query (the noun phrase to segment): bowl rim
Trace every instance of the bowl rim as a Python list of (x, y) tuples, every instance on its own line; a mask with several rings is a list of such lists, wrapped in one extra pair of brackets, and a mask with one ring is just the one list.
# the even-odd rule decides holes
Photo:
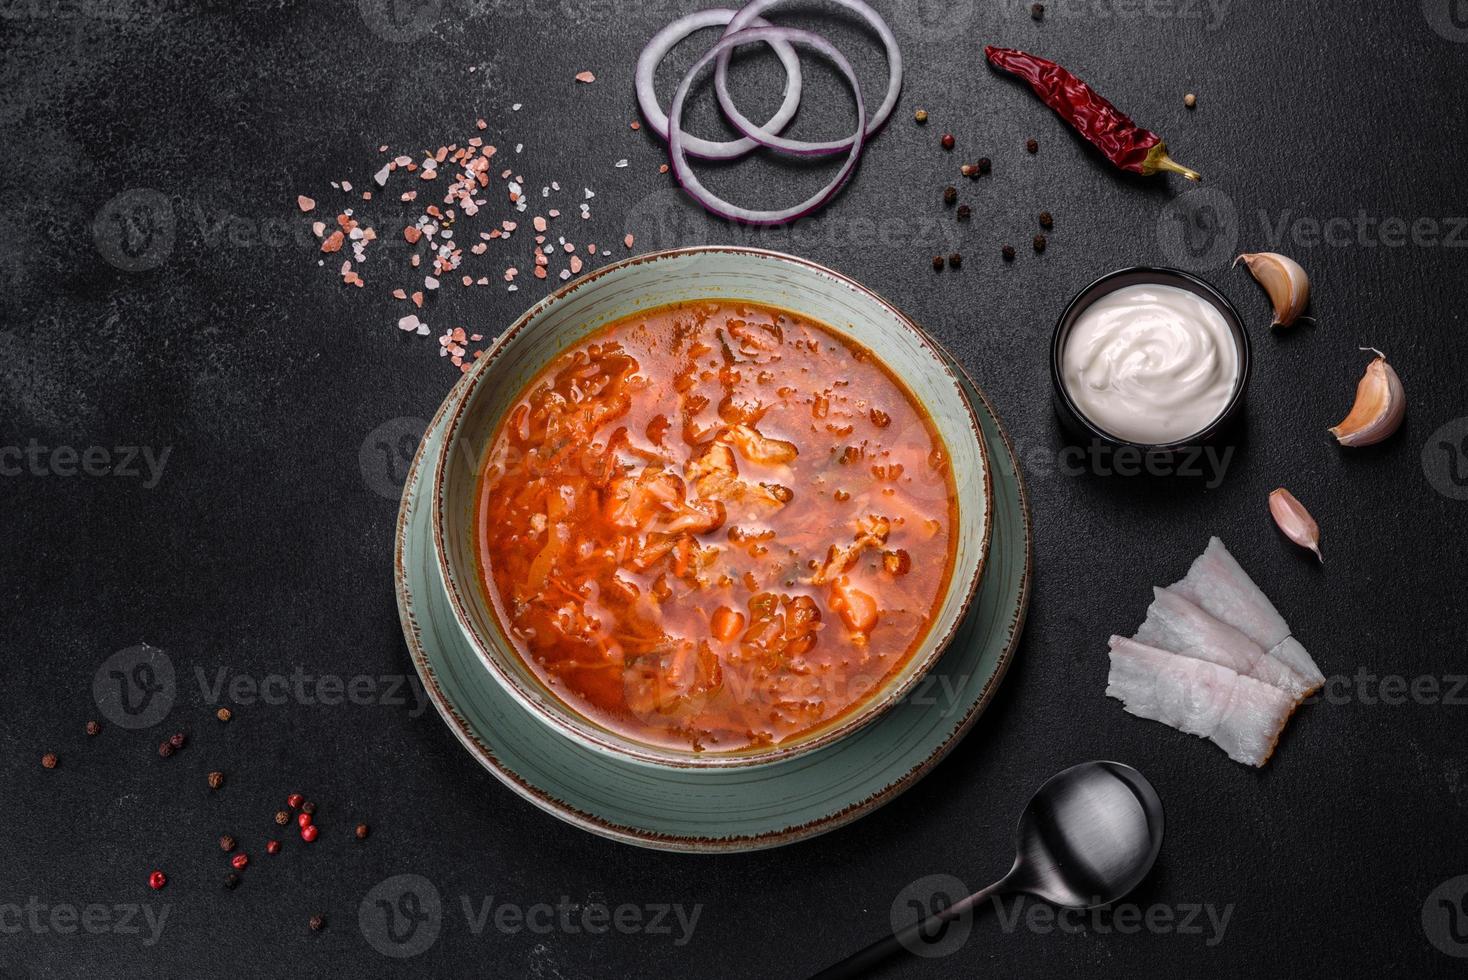
[[(1113, 270), (1093, 280), (1075, 293), (1059, 315), (1052, 336), (1050, 355), (1050, 371), (1054, 394), (1075, 422), (1091, 437), (1113, 446), (1135, 448), (1145, 453), (1160, 454), (1193, 448), (1210, 442), (1232, 424), (1243, 401), (1252, 370), (1252, 348), (1246, 325), (1231, 301), (1217, 288), (1196, 274), (1170, 267), (1137, 265)], [(1239, 375), (1229, 399), (1216, 417), (1203, 428), (1185, 437), (1166, 443), (1137, 442), (1115, 435), (1094, 422), (1073, 399), (1064, 381), (1063, 356), (1066, 341), (1075, 321), (1084, 309), (1113, 290), (1098, 291), (1114, 280), (1129, 276), (1146, 277), (1156, 285), (1175, 285), (1202, 297), (1219, 310), (1228, 325), (1238, 347), (1239, 357)]]
[[(984, 520), (977, 562), (962, 589), (962, 599), (951, 624), (941, 637), (923, 639), (927, 650), (906, 666), (905, 677), (876, 692), (843, 717), (808, 738), (755, 753), (697, 754), (664, 749), (617, 734), (581, 714), (551, 691), (541, 692), (583, 723), (580, 727), (548, 708), (523, 688), (520, 679), (501, 666), (488, 650), (466, 609), (466, 600), (446, 546), (445, 512), (448, 496), (444, 493), (451, 453), (440, 453), (432, 472), (429, 502), (435, 560), (457, 625), (497, 683), (535, 717), (556, 732), (592, 749), (655, 767), (688, 770), (721, 769), (769, 765), (813, 752), (862, 728), (908, 695), (941, 657), (965, 619), (982, 583), (993, 533), (992, 454), (986, 444), (978, 418), (964, 394), (962, 384), (944, 359), (941, 345), (891, 301), (851, 277), (816, 262), (777, 251), (741, 246), (705, 245), (660, 250), (626, 257), (569, 281), (531, 306), (505, 330), (460, 380), (451, 396), (454, 400), (444, 432), (445, 446), (456, 445), (469, 406), (508, 343), (553, 305), (611, 273), (644, 264), (703, 254), (732, 254), (797, 265), (826, 276), (874, 301), (891, 315), (899, 327), (910, 332), (958, 394), (983, 467)], [(503, 628), (491, 607), (489, 619), (502, 635)], [(505, 646), (519, 655), (509, 637), (501, 636)], [(964, 488), (957, 488), (961, 504)]]

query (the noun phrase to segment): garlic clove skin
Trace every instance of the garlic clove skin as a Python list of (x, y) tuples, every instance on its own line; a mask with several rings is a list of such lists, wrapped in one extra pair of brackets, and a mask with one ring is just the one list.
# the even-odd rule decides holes
[(1323, 565), (1324, 560), (1319, 545), (1319, 530), (1317, 522), (1305, 508), (1287, 489), (1280, 487), (1269, 494), (1269, 509), (1276, 524), (1291, 541), (1313, 551)]
[(1406, 397), (1400, 378), (1381, 352), (1373, 348), (1361, 348), (1374, 352), (1377, 356), (1368, 366), (1357, 387), (1355, 402), (1348, 415), (1339, 423), (1329, 429), (1341, 445), (1356, 447), (1376, 444), (1391, 436), (1400, 426), (1404, 418), (1406, 406)]
[(1303, 268), (1292, 259), (1279, 253), (1266, 252), (1262, 253), (1244, 253), (1237, 257), (1234, 266), (1243, 261), (1250, 272), (1265, 290), (1274, 308), (1275, 318), (1270, 327), (1289, 327), (1299, 319), (1309, 302), (1310, 285), (1308, 276)]

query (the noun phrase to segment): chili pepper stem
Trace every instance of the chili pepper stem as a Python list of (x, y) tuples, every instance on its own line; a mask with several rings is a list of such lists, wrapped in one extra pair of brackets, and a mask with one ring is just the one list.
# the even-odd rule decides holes
[(1201, 174), (1176, 162), (1167, 154), (1165, 143), (1159, 143), (1149, 151), (1143, 165), (1142, 172), (1147, 175), (1160, 171), (1175, 172), (1194, 182), (1201, 182), (1203, 178)]

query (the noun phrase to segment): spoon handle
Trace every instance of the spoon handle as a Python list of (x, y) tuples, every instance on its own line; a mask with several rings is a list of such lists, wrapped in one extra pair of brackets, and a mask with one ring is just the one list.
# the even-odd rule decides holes
[(866, 977), (887, 958), (903, 950), (911, 950), (924, 944), (924, 936), (931, 935), (931, 931), (964, 914), (992, 895), (1002, 892), (1010, 880), (1006, 877), (975, 893), (868, 946), (855, 954), (812, 976), (809, 980), (855, 980)]

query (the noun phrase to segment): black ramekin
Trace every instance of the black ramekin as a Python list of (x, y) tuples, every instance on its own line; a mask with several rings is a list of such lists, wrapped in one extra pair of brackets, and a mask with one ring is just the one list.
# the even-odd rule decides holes
[[(1233, 430), (1243, 413), (1245, 395), (1251, 371), (1251, 346), (1243, 321), (1230, 301), (1214, 287), (1195, 275), (1171, 268), (1138, 266), (1119, 270), (1106, 274), (1079, 291), (1066, 307), (1056, 324), (1051, 347), (1051, 373), (1055, 411), (1070, 434), (1084, 440), (1116, 447), (1133, 447), (1147, 454), (1163, 454), (1222, 442)], [(1220, 311), (1233, 335), (1239, 354), (1239, 377), (1232, 395), (1219, 416), (1204, 429), (1179, 441), (1163, 444), (1136, 443), (1111, 434), (1089, 419), (1071, 397), (1065, 385), (1063, 373), (1063, 354), (1070, 330), (1081, 313), (1097, 300), (1120, 288), (1139, 284), (1170, 285), (1189, 291), (1201, 297)]]

